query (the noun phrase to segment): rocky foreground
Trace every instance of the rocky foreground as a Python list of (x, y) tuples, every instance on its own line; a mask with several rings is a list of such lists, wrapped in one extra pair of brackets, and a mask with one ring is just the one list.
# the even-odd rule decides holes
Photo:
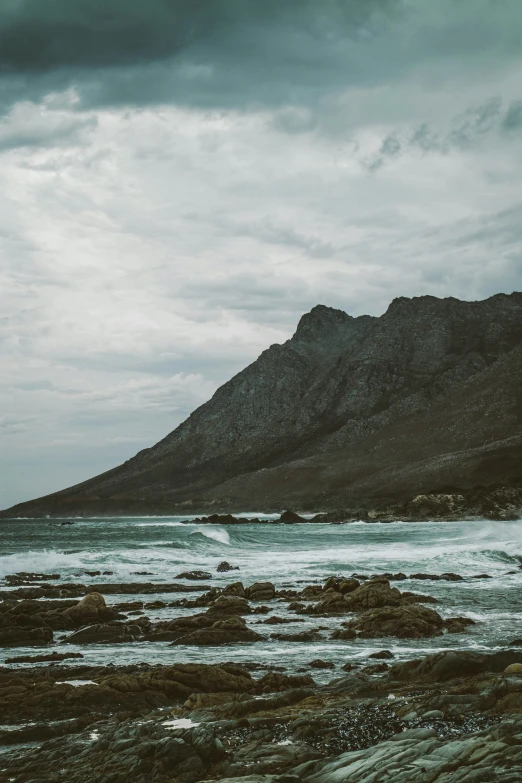
[[(248, 585), (236, 580), (221, 588), (201, 584), (211, 575), (196, 571), (178, 575), (184, 583), (61, 584), (58, 574), (19, 574), (8, 577), (0, 598), (0, 645), (5, 647), (33, 646), (33, 653), (9, 657), (0, 673), (0, 780), (16, 783), (177, 783), (211, 780), (241, 783), (468, 783), (513, 782), (522, 780), (522, 640), (512, 640), (504, 649), (490, 654), (458, 650), (460, 635), (466, 633), (471, 620), (460, 617), (442, 619), (430, 595), (398, 589), (401, 581), (462, 581), (458, 574), (387, 574), (334, 577), (299, 590), (277, 590), (270, 581)], [(333, 639), (383, 639), (436, 637), (452, 633), (456, 649), (408, 661), (397, 661), (386, 648), (363, 659), (328, 661), (304, 658), (297, 672), (264, 663), (256, 654), (256, 641), (301, 643), (324, 638), (325, 631)], [(83, 663), (81, 654), (68, 645), (137, 644), (143, 640), (172, 644), (172, 665), (91, 666)], [(251, 645), (252, 663), (182, 664), (184, 647), (200, 647), (203, 662), (206, 646)], [(154, 621), (145, 613), (165, 601), (130, 601), (110, 606), (104, 595), (181, 593), (170, 603), (183, 613), (172, 619)], [(234, 570), (229, 563), (221, 563), (220, 571)]]

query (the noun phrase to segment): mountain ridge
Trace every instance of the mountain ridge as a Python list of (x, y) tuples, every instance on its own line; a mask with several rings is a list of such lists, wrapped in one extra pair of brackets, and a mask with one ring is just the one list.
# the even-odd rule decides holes
[[(500, 464), (509, 465), (508, 452), (517, 455), (522, 431), (522, 293), (514, 292), (475, 302), (429, 296), (394, 299), (382, 316), (354, 316), (320, 304), (302, 316), (291, 339), (269, 347), (254, 361), (217, 390), (214, 395), (166, 437), (114, 469), (65, 490), (6, 510), (19, 515), (74, 513), (126, 513), (130, 509), (163, 513), (192, 508), (199, 512), (217, 508), (233, 511), (255, 506), (269, 510), (289, 505), (320, 510), (348, 502), (370, 505), (402, 502), (421, 491), (434, 491), (449, 483), (468, 488), (487, 479), (477, 464), (488, 462), (488, 450), (501, 449)], [(491, 473), (497, 482), (522, 478), (522, 469), (515, 455), (514, 465)], [(448, 481), (452, 470), (456, 481)]]

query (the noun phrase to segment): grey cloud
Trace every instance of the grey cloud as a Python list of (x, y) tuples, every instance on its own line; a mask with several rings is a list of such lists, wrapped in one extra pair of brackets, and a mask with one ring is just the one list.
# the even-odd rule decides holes
[(510, 131), (522, 128), (522, 101), (513, 101), (509, 107), (503, 119), (502, 126), (505, 131)]
[(522, 126), (522, 102), (515, 101), (504, 107), (500, 97), (492, 97), (479, 106), (471, 107), (454, 118), (449, 129), (441, 131), (424, 122), (411, 131), (407, 129), (393, 132), (385, 136), (376, 155), (362, 159), (363, 164), (369, 171), (373, 172), (402, 155), (417, 149), (423, 153), (437, 153), (446, 155), (455, 150), (466, 150), (479, 143), (483, 138), (509, 130), (515, 130)]

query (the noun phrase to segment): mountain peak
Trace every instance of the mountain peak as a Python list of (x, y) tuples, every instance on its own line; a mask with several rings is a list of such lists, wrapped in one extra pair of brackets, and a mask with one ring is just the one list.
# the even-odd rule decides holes
[(320, 304), (313, 307), (311, 311), (303, 315), (299, 322), (295, 333), (292, 339), (297, 340), (312, 340), (323, 339), (330, 336), (348, 323), (353, 322), (354, 318), (341, 310), (329, 307)]

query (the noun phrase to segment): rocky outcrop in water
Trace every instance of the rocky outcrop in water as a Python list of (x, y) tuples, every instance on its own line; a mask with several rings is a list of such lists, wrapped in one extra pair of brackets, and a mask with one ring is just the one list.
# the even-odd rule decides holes
[(318, 306), (303, 316), (293, 337), (282, 345), (272, 345), (257, 360), (227, 383), (166, 438), (113, 470), (65, 491), (10, 509), (11, 516), (98, 513), (171, 513), (178, 508), (229, 512), (244, 507), (311, 509), (347, 509), (345, 521), (363, 516), (366, 508), (378, 508), (384, 513), (398, 503), (411, 518), (458, 516), (469, 512), (469, 502), (479, 515), (489, 510), (481, 506), (480, 487), (497, 491), (498, 497), (489, 501), (491, 515), (518, 513), (521, 505), (522, 411), (522, 293), (514, 293), (474, 302), (426, 297), (395, 299), (382, 317), (352, 317), (339, 310)]

